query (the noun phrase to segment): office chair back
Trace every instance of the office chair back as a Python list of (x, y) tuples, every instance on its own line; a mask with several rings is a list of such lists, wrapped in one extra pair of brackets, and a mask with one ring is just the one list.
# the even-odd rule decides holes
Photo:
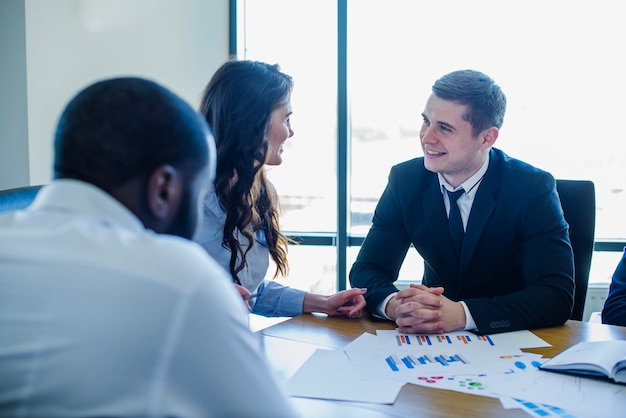
[(582, 321), (589, 279), (591, 262), (594, 246), (595, 223), (596, 213), (595, 191), (594, 182), (586, 180), (570, 180), (556, 179), (556, 186), (561, 202), (565, 219), (569, 225), (569, 233), (574, 257), (575, 299), (571, 319)]
[(41, 185), (36, 185), (34, 186), (27, 186), (0, 191), (0, 213), (9, 211), (22, 209), (30, 205), (41, 187)]

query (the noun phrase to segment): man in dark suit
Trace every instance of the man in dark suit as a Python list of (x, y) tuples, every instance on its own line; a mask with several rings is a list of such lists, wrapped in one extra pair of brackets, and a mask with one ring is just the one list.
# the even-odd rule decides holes
[[(425, 107), (420, 137), (424, 156), (394, 166), (389, 176), (388, 184), (377, 205), (372, 225), (350, 273), (351, 286), (366, 288), (367, 309), (372, 315), (396, 321), (401, 333), (440, 333), (461, 329), (474, 330), (486, 334), (561, 325), (571, 316), (574, 295), (573, 258), (568, 231), (552, 175), (507, 155), (493, 146), (498, 137), (506, 106), (506, 97), (491, 78), (477, 71), (463, 70), (450, 73), (436, 81)], [(411, 243), (424, 259), (424, 275), (421, 283), (400, 291), (393, 285)]]

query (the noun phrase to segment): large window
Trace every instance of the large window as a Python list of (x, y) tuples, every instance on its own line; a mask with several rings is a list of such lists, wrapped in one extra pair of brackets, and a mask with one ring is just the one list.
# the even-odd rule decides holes
[[(454, 69), (474, 68), (489, 74), (500, 84), (508, 99), (507, 115), (496, 146), (511, 155), (551, 172), (556, 178), (589, 179), (595, 182), (597, 199), (596, 249), (593, 257), (591, 282), (608, 282), (619, 259), (626, 232), (626, 151), (620, 129), (626, 94), (626, 64), (620, 54), (626, 34), (618, 4), (610, 0), (591, 2), (557, 0), (549, 1), (533, 0), (512, 3), (493, 0), (419, 2), (412, 0), (319, 0), (311, 1), (275, 0), (232, 1), (238, 6), (238, 57), (277, 63), (295, 79), (293, 123), (295, 134), (284, 154), (284, 164), (269, 171), (282, 199), (284, 229), (299, 236), (329, 236), (328, 244), (337, 244), (339, 199), (347, 199), (348, 243), (354, 243), (367, 232), (376, 202), (385, 185), (390, 168), (395, 163), (421, 155), (418, 135), (423, 107), (435, 79)], [(305, 245), (289, 250), (293, 273), (287, 282), (303, 288), (333, 289), (338, 276), (340, 287), (345, 285), (346, 271), (336, 271), (336, 252), (347, 251), (347, 269), (354, 259), (359, 247), (323, 249)], [(349, 121), (348, 154), (338, 161), (338, 116), (345, 112)], [(399, 278), (411, 281), (421, 278), (421, 263), (415, 251), (411, 251)], [(349, 175), (345, 194), (337, 180), (342, 169)], [(337, 107), (339, 93), (348, 92), (348, 105), (344, 110)], [(346, 58), (342, 63), (341, 36), (346, 36)], [(346, 71), (347, 86), (339, 82), (341, 71)]]

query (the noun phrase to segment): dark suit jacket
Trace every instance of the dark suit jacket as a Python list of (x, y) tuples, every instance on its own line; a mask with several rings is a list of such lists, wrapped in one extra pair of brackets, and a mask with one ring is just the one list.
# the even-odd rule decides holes
[(352, 287), (367, 287), (367, 308), (371, 313), (391, 293), (397, 291), (394, 282), (411, 243), (424, 259), (424, 284), (430, 287), (444, 286), (444, 296), (452, 300), (466, 302), (479, 331), (484, 334), (561, 325), (570, 317), (573, 305), (574, 285), (573, 273), (574, 265), (567, 224), (564, 218), (553, 176), (518, 160), (509, 157), (500, 150), (491, 149), (488, 169), (477, 191), (468, 221), (461, 258), (457, 258), (447, 227), (447, 216), (437, 174), (424, 169), (423, 158), (417, 158), (394, 166), (390, 172), (388, 184), (377, 205), (371, 227), (350, 273)]
[(625, 251), (613, 275), (608, 295), (602, 311), (602, 322), (608, 324), (626, 326), (626, 251)]

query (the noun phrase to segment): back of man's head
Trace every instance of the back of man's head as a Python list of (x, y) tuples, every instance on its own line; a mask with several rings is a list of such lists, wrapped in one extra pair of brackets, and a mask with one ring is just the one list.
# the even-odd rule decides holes
[[(181, 170), (196, 170), (206, 165), (210, 158), (214, 158), (214, 153), (209, 151), (212, 139), (208, 126), (202, 117), (185, 101), (167, 89), (152, 81), (139, 78), (116, 78), (97, 82), (78, 93), (69, 103), (61, 115), (55, 135), (54, 150), (54, 177), (79, 180), (93, 184), (109, 193), (132, 180), (147, 176), (159, 166), (170, 165)], [(214, 172), (214, 165), (212, 160), (210, 172)]]

